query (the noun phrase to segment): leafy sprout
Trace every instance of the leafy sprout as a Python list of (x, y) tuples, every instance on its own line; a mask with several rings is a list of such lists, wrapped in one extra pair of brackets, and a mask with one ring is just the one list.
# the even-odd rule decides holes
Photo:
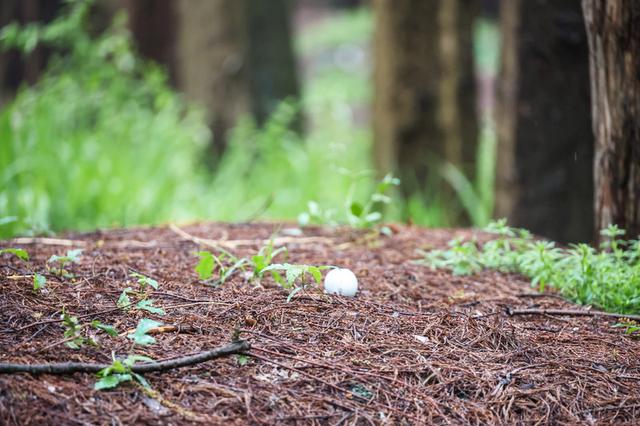
[(153, 288), (153, 289), (157, 290), (159, 286), (158, 282), (154, 279), (146, 276), (137, 272), (130, 272), (129, 276), (136, 279), (138, 283), (143, 290), (148, 286)]
[[(244, 265), (249, 261), (245, 258), (238, 258), (226, 251), (222, 251), (218, 257), (209, 251), (201, 251), (197, 253), (200, 258), (199, 262), (194, 269), (199, 274), (199, 279), (208, 285), (215, 286), (223, 285), (231, 276), (239, 270), (242, 270)], [(218, 277), (214, 279), (214, 272)], [(227, 265), (228, 260), (231, 264)]]
[(149, 331), (162, 325), (160, 322), (146, 318), (144, 318), (139, 321), (138, 325), (133, 333), (127, 335), (127, 338), (131, 339), (135, 344), (140, 345), (150, 345), (156, 343), (156, 339), (152, 336), (148, 334)]
[(130, 355), (122, 361), (115, 358), (115, 356), (112, 352), (112, 364), (96, 373), (99, 378), (95, 384), (94, 389), (99, 390), (112, 389), (125, 382), (136, 381), (145, 387), (150, 387), (149, 383), (139, 374), (132, 372), (132, 367), (138, 362), (151, 362), (154, 360), (150, 357), (139, 355)]
[(478, 273), (484, 270), (494, 270), (521, 274), (528, 278), (532, 285), (543, 291), (549, 286), (559, 290), (561, 294), (581, 304), (597, 306), (602, 309), (625, 313), (640, 313), (640, 240), (623, 240), (624, 231), (613, 225), (600, 232), (608, 239), (601, 245), (599, 250), (586, 244), (572, 244), (567, 248), (557, 247), (553, 242), (534, 239), (528, 231), (507, 226), (505, 220), (490, 223), (485, 230), (497, 237), (482, 244), (475, 240), (467, 241), (460, 239), (452, 240), (447, 249), (423, 252), (423, 259), (419, 262), (434, 268), (442, 268), (447, 269), (458, 275), (466, 275)]
[(301, 264), (291, 264), (286, 263), (282, 264), (273, 264), (263, 269), (263, 272), (270, 271), (280, 271), (284, 272), (285, 278), (279, 277), (276, 281), (279, 285), (290, 292), (286, 302), (289, 302), (295, 294), (310, 287), (312, 283), (309, 278), (311, 277), (316, 284), (320, 286), (322, 279), (322, 270), (331, 269), (333, 266), (317, 266)]
[(29, 260), (29, 256), (26, 250), (18, 248), (7, 248), (5, 249), (0, 249), (0, 255), (5, 254), (5, 253), (12, 254), (19, 258), (20, 260), (27, 261)]

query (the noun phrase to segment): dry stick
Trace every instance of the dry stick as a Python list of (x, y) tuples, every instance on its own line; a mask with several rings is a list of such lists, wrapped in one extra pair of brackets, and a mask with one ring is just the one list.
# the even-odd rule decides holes
[(26, 245), (35, 244), (49, 245), (64, 246), (84, 246), (88, 243), (82, 240), (75, 240), (52, 238), (38, 237), (32, 238), (17, 238), (10, 240), (12, 244)]
[(220, 240), (205, 239), (194, 236), (186, 232), (174, 224), (170, 224), (169, 229), (183, 238), (198, 244), (219, 250), (222, 245), (228, 248), (236, 248), (239, 246), (246, 246), (258, 244), (267, 244), (272, 241), (274, 245), (280, 245), (290, 243), (333, 243), (332, 239), (325, 237), (279, 237), (271, 239)]
[(638, 321), (640, 321), (640, 315), (619, 314), (596, 311), (573, 310), (551, 309), (515, 309), (507, 308), (507, 314), (511, 316), (520, 315), (544, 315), (577, 316), (600, 316), (619, 319), (628, 319)]
[[(131, 371), (138, 374), (170, 370), (205, 362), (214, 359), (234, 354), (239, 354), (248, 350), (252, 347), (247, 341), (239, 340), (213, 350), (201, 352), (197, 354), (174, 359), (166, 361), (144, 363), (132, 366)], [(110, 366), (110, 364), (101, 364), (77, 362), (66, 362), (62, 363), (38, 364), (22, 364), (0, 363), (0, 374), (24, 373), (37, 374), (55, 374), (59, 375), (70, 374), (78, 372), (95, 373)]]

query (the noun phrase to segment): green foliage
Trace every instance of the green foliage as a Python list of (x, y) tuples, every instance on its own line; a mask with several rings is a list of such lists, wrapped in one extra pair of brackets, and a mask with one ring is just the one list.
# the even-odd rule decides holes
[(147, 333), (152, 329), (156, 328), (162, 325), (162, 323), (150, 319), (144, 318), (139, 321), (137, 328), (134, 333), (126, 335), (130, 339), (136, 344), (141, 345), (150, 345), (156, 342), (155, 338)]
[(586, 244), (573, 244), (568, 248), (561, 248), (548, 241), (535, 240), (528, 231), (507, 227), (505, 219), (491, 224), (484, 230), (497, 235), (497, 238), (481, 244), (476, 241), (452, 240), (447, 250), (433, 250), (425, 253), (422, 262), (434, 268), (443, 268), (451, 270), (454, 274), (465, 275), (477, 273), (485, 269), (519, 273), (530, 279), (532, 284), (542, 291), (548, 286), (558, 289), (562, 294), (581, 304), (593, 305), (606, 310), (624, 313), (640, 313), (640, 240), (623, 240), (624, 231), (612, 225), (600, 233), (609, 239), (597, 250)]
[(47, 282), (46, 277), (38, 273), (35, 273), (33, 277), (33, 290), (37, 292), (44, 288), (45, 288)]
[[(208, 251), (202, 251), (198, 252), (200, 260), (194, 269), (198, 274), (200, 279), (209, 285), (216, 286), (223, 285), (236, 271), (243, 269), (243, 265), (248, 262), (246, 258), (237, 258), (227, 251), (223, 251), (217, 256)], [(228, 259), (232, 264), (226, 265)], [(217, 277), (213, 280), (214, 272)]]
[(15, 99), (0, 113), (0, 211), (17, 219), (0, 224), (0, 237), (52, 229), (90, 229), (99, 226), (125, 225), (186, 216), (184, 207), (206, 192), (206, 183), (199, 160), (208, 138), (208, 131), (198, 112), (186, 107), (178, 95), (170, 90), (164, 73), (152, 64), (141, 61), (132, 50), (129, 37), (121, 16), (110, 30), (92, 40), (86, 30), (88, 1), (72, 1), (66, 12), (49, 25), (30, 24), (26, 26), (11, 25), (3, 30), (0, 38), (5, 47), (20, 47), (28, 51), (37, 43), (50, 44), (58, 48), (45, 75), (36, 86), (22, 88)]
[(20, 260), (27, 261), (29, 260), (29, 256), (26, 250), (18, 248), (8, 248), (4, 249), (0, 249), (0, 255), (7, 253), (12, 254), (19, 258)]
[(279, 274), (275, 281), (290, 292), (286, 302), (289, 302), (295, 294), (309, 287), (312, 283), (309, 279), (310, 276), (318, 286), (320, 285), (322, 280), (322, 270), (331, 269), (331, 266), (318, 266), (299, 264), (291, 264), (285, 263), (283, 264), (273, 264), (263, 269), (263, 272), (272, 271), (282, 271), (286, 275), (284, 280)]
[(103, 332), (112, 337), (117, 337), (118, 333), (115, 327), (101, 322), (97, 320), (94, 320), (89, 323), (81, 324), (78, 318), (75, 316), (70, 315), (63, 310), (62, 317), (62, 325), (65, 330), (63, 335), (65, 339), (65, 345), (72, 349), (79, 349), (86, 344), (97, 346), (98, 344), (92, 337), (86, 335), (85, 330), (89, 327)]
[(60, 277), (65, 278), (74, 278), (74, 275), (65, 268), (68, 265), (72, 263), (79, 263), (80, 256), (83, 250), (80, 249), (67, 250), (66, 255), (61, 256), (57, 255), (53, 255), (48, 259), (47, 263), (47, 267), (49, 272)]
[(139, 273), (135, 272), (130, 272), (129, 276), (136, 279), (142, 291), (143, 290), (148, 286), (151, 287), (156, 290), (158, 289), (159, 285), (157, 281), (156, 280)]
[[(260, 249), (258, 253), (250, 258), (250, 263), (253, 270), (252, 279), (258, 279), (262, 278), (264, 270), (272, 264), (274, 258), (281, 254), (288, 255), (288, 250), (286, 247), (274, 248), (273, 240), (272, 240)], [(270, 270), (271, 274), (276, 282), (281, 282), (282, 278), (278, 272), (274, 270)]]
[(136, 381), (145, 387), (149, 387), (149, 383), (141, 375), (131, 371), (132, 367), (138, 362), (150, 362), (154, 360), (150, 357), (139, 355), (130, 355), (122, 361), (116, 359), (114, 354), (112, 354), (112, 364), (108, 367), (99, 371), (97, 374), (98, 378), (94, 386), (94, 390), (101, 390), (112, 389), (125, 382)]

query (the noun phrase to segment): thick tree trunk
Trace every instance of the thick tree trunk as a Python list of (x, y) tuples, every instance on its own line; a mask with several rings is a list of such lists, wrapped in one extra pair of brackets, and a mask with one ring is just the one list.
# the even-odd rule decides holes
[(593, 130), (595, 137), (595, 227), (601, 229), (611, 224), (615, 224), (628, 231), (628, 237), (637, 238), (640, 234), (640, 3), (636, 0), (582, 0), (589, 42), (592, 102)]
[[(251, 116), (261, 125), (273, 111), (278, 102), (288, 98), (298, 98), (299, 92), (292, 43), (288, 0), (259, 1), (255, 0), (180, 0), (176, 2), (164, 0), (144, 0), (175, 8), (173, 12), (155, 13), (160, 20), (168, 19), (175, 13), (177, 20), (175, 50), (159, 51), (171, 64), (171, 57), (176, 59), (170, 68), (175, 72), (176, 86), (186, 93), (188, 98), (204, 106), (214, 139), (211, 148), (210, 163), (214, 164), (228, 143), (229, 132), (242, 116)], [(163, 29), (154, 26), (152, 34), (162, 33)], [(151, 36), (150, 44), (156, 43)]]
[[(27, 57), (16, 51), (0, 52), (0, 107), (14, 96), (16, 91), (22, 83), (33, 84), (38, 80), (44, 71), (49, 53), (48, 49), (39, 46)], [(31, 22), (39, 22), (44, 23), (49, 22), (55, 18), (61, 6), (61, 0), (0, 0), (0, 28), (12, 22), (23, 24)]]
[(466, 171), (471, 169), (475, 153), (477, 134), (477, 121), (472, 60), (472, 23), (476, 9), (472, 0), (440, 0), (436, 1), (412, 0), (375, 0), (374, 4), (376, 21), (375, 48), (375, 102), (374, 107), (375, 161), (380, 173), (395, 171), (401, 179), (403, 192), (408, 195), (424, 190), (428, 179), (439, 173), (429, 167), (440, 161), (448, 161)]
[(529, 229), (536, 233), (562, 242), (575, 241), (591, 241), (593, 237), (593, 184), (592, 179), (593, 149), (589, 105), (588, 49), (579, 0), (510, 0), (501, 2), (502, 62), (498, 82), (497, 105), (498, 154), (496, 200), (497, 215), (507, 217), (512, 225)]

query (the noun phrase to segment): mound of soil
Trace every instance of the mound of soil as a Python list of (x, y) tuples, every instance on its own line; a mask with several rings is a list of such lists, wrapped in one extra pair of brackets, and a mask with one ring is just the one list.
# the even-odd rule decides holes
[[(635, 423), (640, 416), (640, 343), (614, 326), (616, 318), (548, 314), (508, 315), (507, 309), (581, 309), (552, 294), (538, 295), (519, 277), (490, 272), (463, 278), (412, 263), (419, 248), (442, 247), (453, 237), (471, 235), (471, 231), (428, 230), (394, 225), (393, 236), (379, 236), (347, 229), (305, 228), (302, 235), (293, 235), (290, 225), (260, 224), (198, 224), (177, 229), (172, 227), (104, 231), (87, 234), (69, 234), (62, 239), (41, 239), (0, 242), (0, 247), (24, 247), (32, 257), (29, 264), (8, 255), (0, 256), (0, 362), (32, 364), (71, 361), (110, 363), (112, 352), (119, 356), (134, 352), (162, 361), (228, 345), (236, 331), (252, 345), (246, 356), (233, 355), (161, 373), (145, 373), (153, 392), (128, 383), (110, 391), (94, 391), (95, 374), (48, 375), (0, 374), (0, 424), (262, 424), (580, 424)], [(242, 257), (253, 255), (276, 230), (289, 251), (288, 263), (340, 265), (355, 271), (362, 289), (355, 299), (326, 295), (317, 288), (299, 293), (287, 304), (287, 293), (269, 278), (253, 284), (240, 272), (219, 288), (202, 285), (193, 269), (198, 260), (195, 252), (216, 244)], [(95, 319), (118, 328), (119, 338), (93, 331), (100, 346), (66, 347), (60, 316), (63, 308), (84, 324)], [(161, 286), (149, 295), (167, 315), (116, 308), (116, 302), (124, 287), (136, 287), (131, 270), (153, 277)], [(126, 335), (144, 317), (175, 326), (155, 335), (157, 344), (133, 347)], [(47, 258), (71, 248), (83, 248), (79, 262), (67, 268), (76, 278), (58, 278), (45, 268)], [(49, 274), (46, 291), (37, 295), (32, 289), (32, 270)]]

